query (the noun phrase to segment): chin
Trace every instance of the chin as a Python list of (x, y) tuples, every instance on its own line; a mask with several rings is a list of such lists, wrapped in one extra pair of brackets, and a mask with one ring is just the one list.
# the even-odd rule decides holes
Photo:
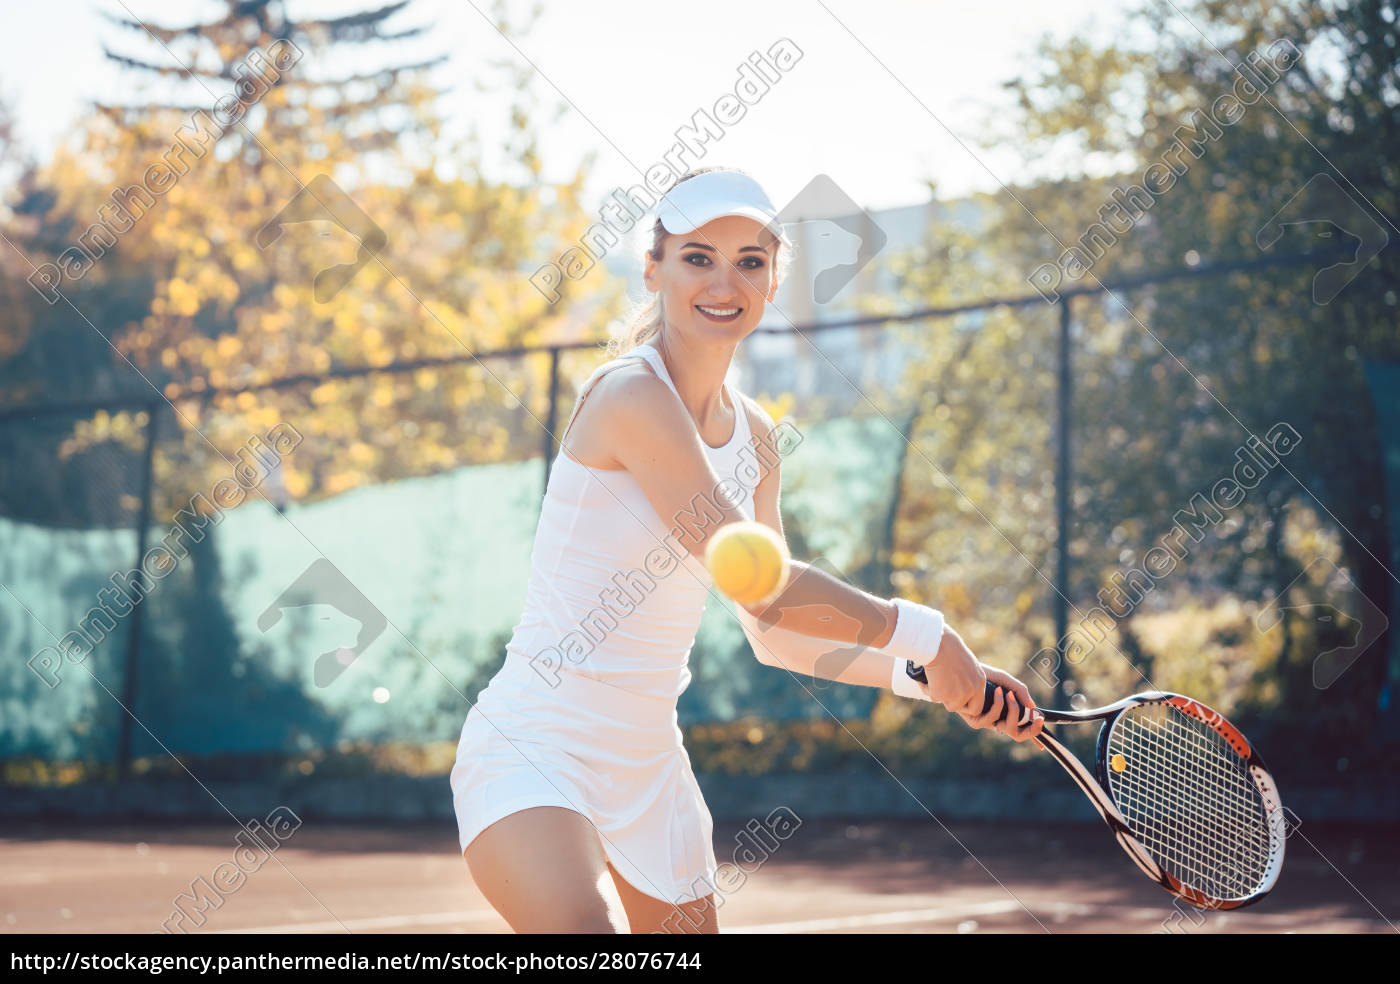
[(738, 342), (752, 333), (756, 325), (742, 322), (737, 322), (731, 325), (716, 325), (704, 323), (696, 326), (698, 336), (704, 338), (717, 341), (731, 342)]

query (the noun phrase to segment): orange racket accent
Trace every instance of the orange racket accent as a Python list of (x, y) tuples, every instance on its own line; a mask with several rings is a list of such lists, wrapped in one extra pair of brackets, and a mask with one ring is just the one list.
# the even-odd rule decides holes
[(1229, 901), (1222, 901), (1213, 899), (1201, 892), (1185, 885), (1178, 879), (1169, 873), (1164, 873), (1171, 891), (1186, 901), (1200, 908), (1211, 910), (1221, 910), (1237, 908), (1247, 903), (1248, 899)]
[(1195, 700), (1181, 696), (1173, 696), (1167, 699), (1168, 703), (1185, 713), (1201, 721), (1215, 730), (1228, 742), (1243, 759), (1248, 760), (1251, 755), (1251, 749), (1247, 740), (1240, 731), (1219, 713)]

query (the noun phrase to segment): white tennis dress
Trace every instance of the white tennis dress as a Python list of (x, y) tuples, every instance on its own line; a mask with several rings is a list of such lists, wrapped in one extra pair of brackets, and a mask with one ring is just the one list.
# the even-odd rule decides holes
[[(700, 898), (716, 890), (711, 818), (695, 779), (677, 722), (676, 703), (692, 677), (687, 663), (712, 580), (702, 563), (685, 549), (678, 519), (662, 520), (629, 471), (588, 468), (561, 450), (549, 477), (533, 549), (525, 609), (508, 644), (505, 663), (467, 714), (450, 780), (463, 850), (489, 825), (514, 812), (537, 806), (565, 807), (581, 813), (597, 827), (607, 857), (629, 883), (644, 894), (675, 904)], [(750, 519), (754, 518), (753, 493), (759, 478), (747, 414), (731, 386), (725, 385), (737, 421), (729, 442), (716, 449), (702, 443), (726, 498)], [(659, 351), (646, 342), (596, 369), (581, 389), (580, 402), (600, 375), (621, 360), (644, 358), (675, 393)]]

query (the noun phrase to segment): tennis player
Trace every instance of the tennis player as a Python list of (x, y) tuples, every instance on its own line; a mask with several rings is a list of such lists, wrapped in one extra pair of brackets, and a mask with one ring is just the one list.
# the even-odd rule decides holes
[[(467, 715), (450, 779), (464, 860), (483, 895), (516, 932), (651, 932), (683, 922), (688, 931), (717, 932), (712, 820), (695, 780), (677, 722), (676, 703), (692, 677), (686, 664), (712, 581), (702, 561), (708, 539), (729, 522), (757, 519), (781, 535), (777, 425), (758, 404), (725, 382), (737, 345), (756, 328), (791, 251), (769, 197), (751, 177), (735, 169), (705, 168), (682, 177), (659, 203), (643, 278), (652, 298), (582, 387), (550, 475), (533, 549), (525, 610), (507, 646), (506, 660)], [(881, 600), (795, 559), (786, 585), (770, 604), (735, 607), (760, 662), (797, 672), (941, 703), (971, 724), (1027, 741), (1043, 726), (1027, 688), (1008, 673), (980, 664), (937, 610), (901, 599)], [(927, 686), (906, 676), (906, 658), (927, 666)], [(982, 715), (985, 682), (1000, 684), (993, 707)]]

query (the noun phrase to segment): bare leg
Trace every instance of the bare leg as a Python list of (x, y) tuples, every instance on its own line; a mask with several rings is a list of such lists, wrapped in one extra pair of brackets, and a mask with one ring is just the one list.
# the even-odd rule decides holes
[(626, 881), (610, 862), (607, 866), (623, 904), (633, 933), (718, 934), (717, 915), (712, 894), (691, 902), (672, 904), (643, 893)]
[(514, 813), (487, 827), (463, 852), (475, 882), (489, 902), (517, 933), (625, 933), (629, 931), (626, 911), (608, 874), (607, 862), (596, 829), (584, 816), (574, 811), (556, 807), (537, 807)]

